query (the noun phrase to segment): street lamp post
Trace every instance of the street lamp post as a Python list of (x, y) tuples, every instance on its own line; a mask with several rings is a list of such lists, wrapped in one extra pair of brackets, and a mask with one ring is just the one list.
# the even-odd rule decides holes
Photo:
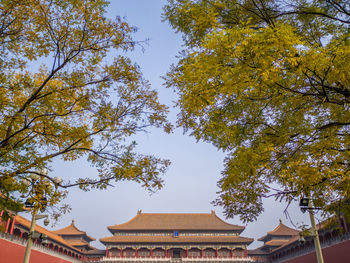
[(31, 224), (28, 237), (26, 249), (23, 261), (23, 263), (28, 263), (30, 258), (31, 249), (33, 242), (33, 235), (35, 231), (35, 226), (37, 218), (38, 219), (46, 218), (44, 222), (45, 226), (49, 224), (48, 215), (37, 215), (37, 210), (35, 207), (33, 210)]
[[(33, 236), (35, 232), (35, 228), (36, 220), (44, 218), (46, 218), (44, 221), (44, 225), (46, 226), (49, 224), (48, 215), (37, 215), (39, 207), (38, 204), (28, 202), (28, 207), (29, 205), (32, 209), (32, 217), (26, 248), (23, 263), (29, 263), (30, 255), (33, 242)], [(31, 184), (35, 192), (36, 180), (37, 182), (40, 178), (41, 177), (34, 173), (33, 172), (30, 176), (30, 180), (26, 179), (23, 181), (25, 185), (30, 186)], [(53, 181), (56, 187), (62, 183), (62, 178), (58, 177), (54, 177)], [(47, 171), (46, 169), (41, 171), (44, 175), (47, 175)]]
[(324, 263), (321, 246), (320, 243), (319, 237), (315, 222), (314, 214), (313, 210), (311, 206), (311, 203), (309, 203), (309, 208), (308, 210), (310, 218), (312, 229), (313, 233), (312, 234), (314, 238), (316, 254), (317, 258), (317, 262), (320, 263)]
[(315, 222), (314, 213), (313, 211), (320, 208), (313, 208), (309, 198), (302, 198), (300, 201), (301, 210), (304, 212), (307, 210), (308, 210), (310, 218), (312, 231), (312, 235), (314, 239), (315, 251), (316, 251), (317, 261), (319, 263), (324, 263), (319, 237)]

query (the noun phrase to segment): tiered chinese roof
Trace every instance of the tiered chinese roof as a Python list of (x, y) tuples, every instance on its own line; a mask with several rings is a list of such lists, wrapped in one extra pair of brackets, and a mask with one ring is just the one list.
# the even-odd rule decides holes
[(270, 251), (274, 249), (285, 245), (289, 243), (293, 240), (293, 241), (299, 237), (299, 231), (295, 229), (291, 228), (287, 226), (282, 223), (281, 219), (280, 222), (278, 226), (273, 230), (269, 232), (264, 236), (257, 240), (265, 242), (261, 249), (266, 251)]
[(95, 239), (87, 235), (87, 233), (78, 229), (75, 225), (73, 219), (71, 225), (68, 226), (58, 230), (52, 232), (62, 237), (67, 242), (71, 245), (79, 249), (84, 250), (94, 250), (95, 248), (89, 245), (90, 242), (95, 240)]
[(219, 244), (234, 243), (250, 244), (254, 239), (244, 237), (236, 236), (182, 236), (178, 237), (166, 236), (113, 236), (111, 237), (102, 238), (99, 240), (103, 243), (123, 243), (127, 244), (138, 243), (193, 243), (215, 243)]
[(112, 226), (107, 227), (112, 233), (119, 230), (231, 230), (236, 231), (240, 234), (246, 227), (230, 224), (225, 222), (218, 217), (216, 215), (214, 212), (210, 213), (142, 213), (140, 210), (137, 215), (129, 221), (123, 224), (119, 224)]
[[(112, 243), (128, 244), (133, 243), (236, 243), (249, 244), (254, 240), (250, 238), (240, 237), (239, 235), (244, 229), (244, 227), (227, 223), (216, 216), (214, 212), (210, 213), (143, 213), (139, 211), (136, 216), (129, 221), (123, 224), (119, 224), (108, 227), (109, 231), (115, 235), (111, 237), (101, 238), (100, 241), (105, 244)], [(153, 235), (149, 232), (163, 232), (167, 232), (178, 231), (182, 233), (187, 231), (194, 232), (207, 232), (209, 231), (218, 234), (206, 235), (185, 235), (179, 234), (179, 236), (165, 235), (160, 234), (156, 235)], [(129, 235), (118, 235), (122, 232), (129, 232)], [(134, 234), (138, 232), (143, 233), (142, 235)]]

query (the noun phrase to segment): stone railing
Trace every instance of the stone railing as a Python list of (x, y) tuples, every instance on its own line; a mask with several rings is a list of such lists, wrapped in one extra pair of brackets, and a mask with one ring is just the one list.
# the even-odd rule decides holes
[[(39, 244), (32, 243), (32, 250), (35, 250), (49, 255), (55, 257), (60, 258), (73, 263), (79, 263), (83, 262), (79, 260), (53, 250)], [(3, 239), (16, 244), (26, 247), (27, 243), (27, 240), (14, 235), (11, 235), (7, 233), (4, 233), (0, 232), (0, 239)]]

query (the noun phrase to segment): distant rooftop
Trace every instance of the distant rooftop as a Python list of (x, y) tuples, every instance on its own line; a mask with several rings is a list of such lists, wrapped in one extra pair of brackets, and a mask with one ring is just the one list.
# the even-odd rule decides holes
[(265, 241), (270, 235), (270, 237), (273, 236), (295, 236), (299, 235), (299, 231), (295, 229), (291, 228), (287, 226), (282, 223), (282, 220), (280, 220), (280, 222), (278, 226), (273, 230), (269, 232), (266, 233), (268, 234), (258, 239), (260, 241)]
[(70, 236), (83, 236), (90, 241), (94, 241), (95, 239), (87, 235), (86, 232), (80, 230), (75, 226), (74, 221), (73, 219), (72, 222), (69, 226), (59, 229), (55, 231), (51, 231), (51, 232), (61, 236), (69, 235)]

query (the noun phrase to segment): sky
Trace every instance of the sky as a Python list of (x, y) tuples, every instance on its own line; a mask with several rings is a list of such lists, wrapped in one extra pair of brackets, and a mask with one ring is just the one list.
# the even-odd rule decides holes
[[(213, 206), (211, 202), (217, 198), (218, 188), (216, 184), (220, 177), (220, 173), (223, 169), (223, 162), (225, 155), (210, 144), (198, 142), (187, 134), (183, 134), (183, 130), (179, 127), (171, 134), (166, 134), (159, 130), (152, 129), (149, 133), (137, 136), (139, 150), (144, 153), (151, 154), (171, 160), (172, 164), (164, 177), (165, 185), (160, 191), (151, 195), (138, 184), (131, 182), (121, 182), (106, 190), (93, 190), (89, 192), (84, 192), (76, 188), (71, 188), (68, 197), (64, 202), (71, 205), (71, 212), (61, 217), (53, 229), (54, 230), (68, 226), (73, 218), (77, 227), (96, 239), (90, 244), (100, 249), (105, 248), (97, 239), (113, 235), (107, 230), (107, 226), (124, 223), (134, 217), (140, 209), (146, 213), (210, 213), (213, 209), (219, 217), (229, 223), (247, 226), (241, 235), (257, 239), (277, 227), (281, 218), (286, 225), (291, 227), (296, 224), (309, 224), (309, 220), (306, 214), (301, 213), (297, 203), (293, 203), (288, 209), (290, 219), (286, 218), (284, 211), (286, 204), (280, 203), (271, 198), (264, 202), (265, 212), (259, 217), (257, 221), (246, 225), (239, 221), (238, 217), (231, 219), (225, 219), (222, 208)], [(164, 87), (162, 78), (169, 69), (171, 64), (177, 61), (176, 56), (182, 48), (181, 34), (176, 34), (167, 22), (161, 22), (162, 7), (166, 4), (166, 0), (111, 0), (108, 9), (108, 16), (112, 18), (117, 16), (124, 17), (128, 23), (139, 29), (135, 36), (136, 40), (150, 39), (144, 50), (137, 48), (130, 56), (142, 69), (144, 76), (159, 93), (160, 101), (170, 107), (169, 121), (175, 123), (177, 110), (173, 105), (177, 95), (171, 90)], [(96, 177), (96, 171), (83, 160), (72, 163), (67, 163), (60, 161), (54, 162), (50, 168), (52, 176), (60, 176), (65, 180), (71, 177)], [(260, 246), (261, 242), (255, 241), (248, 249)]]

